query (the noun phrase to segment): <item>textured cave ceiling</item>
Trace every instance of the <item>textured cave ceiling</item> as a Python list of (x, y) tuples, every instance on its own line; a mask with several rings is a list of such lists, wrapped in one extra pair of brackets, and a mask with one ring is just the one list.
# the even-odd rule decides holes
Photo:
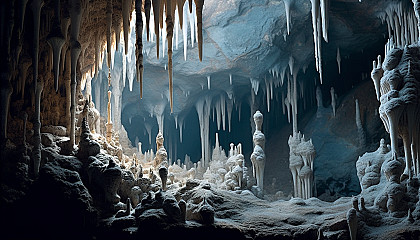
[[(260, 93), (265, 91), (265, 79), (278, 80), (280, 76), (273, 78), (270, 71), (275, 68), (279, 72), (285, 68), (288, 72), (290, 56), (294, 58), (295, 66), (299, 71), (299, 81), (312, 81), (319, 77), (315, 70), (313, 34), (311, 12), (311, 2), (306, 0), (291, 1), (290, 12), (290, 35), (287, 34), (287, 22), (284, 2), (280, 0), (249, 1), (245, 0), (205, 0), (203, 12), (203, 61), (199, 62), (197, 43), (191, 48), (190, 31), (188, 29), (188, 46), (187, 61), (184, 60), (182, 30), (179, 28), (179, 40), (178, 47), (174, 44), (173, 62), (174, 66), (174, 115), (185, 116), (194, 106), (198, 99), (206, 95), (216, 99), (219, 95), (232, 96), (236, 101), (249, 97), (251, 90), (250, 78), (260, 81)], [(390, 1), (330, 1), (329, 31), (328, 32), (329, 42), (322, 41), (322, 50), (323, 64), (330, 68), (329, 64), (333, 64), (337, 72), (336, 54), (339, 47), (343, 61), (350, 56), (378, 46), (386, 37), (386, 25), (382, 24), (378, 16)], [(167, 55), (156, 59), (156, 44), (148, 41), (144, 46), (145, 57), (144, 68), (144, 98), (140, 100), (138, 87), (124, 93), (122, 105), (123, 117), (146, 117), (156, 115), (156, 108), (163, 109), (166, 116), (170, 115), (167, 64)], [(330, 85), (334, 80), (327, 71), (323, 76), (324, 84)], [(210, 89), (208, 89), (208, 76), (210, 76)], [(355, 66), (342, 66), (342, 68), (352, 68)], [(232, 85), (229, 84), (230, 74), (232, 78)]]

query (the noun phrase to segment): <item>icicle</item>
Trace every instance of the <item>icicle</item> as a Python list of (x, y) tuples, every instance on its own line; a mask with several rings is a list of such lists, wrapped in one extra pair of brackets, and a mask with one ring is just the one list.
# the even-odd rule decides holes
[(142, 10), (142, 0), (136, 0), (135, 4), (136, 14), (136, 63), (137, 81), (139, 81), (140, 85), (140, 97), (142, 100), (143, 92), (143, 54), (142, 33), (143, 29)]
[(270, 95), (269, 82), (268, 84), (267, 79), (265, 79), (266, 93), (267, 109), (268, 112), (270, 112)]
[(258, 94), (259, 86), (259, 81), (255, 79), (251, 78), (250, 77), (251, 86), (256, 96)]
[(226, 129), (226, 116), (225, 111), (226, 113), (225, 106), (226, 106), (225, 101), (225, 95), (223, 94), (222, 93), (220, 101), (221, 108), (222, 122), (224, 132)]
[(290, 12), (291, 0), (283, 0), (285, 8), (286, 15), (287, 27), (287, 34), (290, 35), (290, 25), (291, 19)]
[(123, 87), (127, 86), (126, 85), (126, 80), (127, 66), (127, 62), (126, 57), (123, 53), (122, 56), (122, 61), (123, 59), (122, 64), (123, 62), (122, 71), (123, 83)]
[[(183, 24), (182, 31), (183, 35), (184, 53), (184, 58), (185, 62), (187, 58), (187, 49), (188, 43), (187, 45), (188, 39), (188, 35), (187, 37), (188, 31), (188, 21), (183, 21), (182, 26)], [(187, 20), (188, 14), (188, 7), (186, 3), (183, 7), (183, 18)]]
[[(190, 25), (190, 30), (191, 42), (191, 46), (194, 47), (195, 31), (195, 8), (190, 9), (190, 14), (189, 12), (188, 17)], [(189, 2), (192, 2), (194, 0), (189, 0)], [(193, 3), (190, 3), (190, 4), (191, 5)]]
[(211, 82), (210, 81), (210, 76), (207, 76), (207, 83), (209, 91), (211, 86), (210, 85)]
[(228, 121), (228, 129), (230, 133), (231, 131), (231, 121), (233, 106), (233, 101), (231, 100), (229, 100), (225, 103), (227, 103), (227, 107)]
[(229, 82), (231, 86), (232, 84), (232, 74), (229, 74)]
[(281, 95), (281, 101), (283, 116), (285, 113), (285, 100), (284, 93), (282, 90)]
[(175, 13), (174, 15), (175, 21), (174, 26), (175, 24), (175, 44), (176, 50), (178, 50), (179, 36), (179, 17), (177, 16), (180, 16)]
[(180, 143), (182, 143), (183, 135), (183, 119), (180, 119), (179, 125), (180, 137)]
[(222, 119), (221, 112), (221, 105), (219, 101), (221, 100), (219, 100), (215, 105), (216, 110), (217, 124), (217, 129), (220, 130), (221, 122), (221, 117)]
[(320, 0), (321, 13), (322, 19), (322, 27), (323, 37), (326, 42), (328, 42), (328, 37), (329, 19), (329, 0)]

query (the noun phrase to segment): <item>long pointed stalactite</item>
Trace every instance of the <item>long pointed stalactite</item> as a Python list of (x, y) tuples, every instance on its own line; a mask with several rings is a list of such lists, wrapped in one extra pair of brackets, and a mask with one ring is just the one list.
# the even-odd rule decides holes
[(142, 0), (136, 0), (135, 4), (136, 14), (136, 64), (137, 80), (140, 84), (140, 98), (144, 97), (143, 96), (143, 53), (142, 34), (143, 30), (142, 9)]
[(38, 67), (39, 59), (38, 61), (39, 47), (39, 42), (40, 20), (41, 10), (44, 4), (43, 0), (34, 0), (31, 5), (33, 13), (34, 19), (34, 35), (33, 58), (33, 80), (35, 88), (35, 108), (34, 131), (34, 148), (33, 152), (34, 170), (34, 175), (38, 176), (41, 159), (41, 136), (40, 131), (41, 127), (40, 116), (40, 105), (41, 93), (43, 89), (43, 84), (38, 78)]
[(81, 50), (81, 45), (78, 40), (79, 30), (80, 30), (81, 14), (81, 0), (72, 0), (71, 5), (70, 13), (71, 21), (71, 34), (70, 38), (71, 50), (71, 98), (70, 111), (71, 115), (70, 134), (70, 149), (73, 149), (75, 142), (75, 124), (76, 98), (76, 84), (77, 86), (76, 71), (77, 63)]
[(175, 10), (175, 2), (170, 0), (167, 0), (166, 5), (166, 22), (167, 30), (168, 51), (168, 67), (169, 85), (170, 103), (171, 113), (173, 113), (173, 77), (172, 72), (173, 68), (172, 63), (172, 49), (173, 33), (174, 25), (173, 21)]
[(112, 14), (113, 10), (112, 5), (112, 0), (107, 0), (106, 17), (106, 29), (107, 47), (107, 64), (108, 68), (111, 68), (111, 48), (112, 44), (111, 40), (112, 18)]
[(202, 12), (204, 4), (204, 0), (194, 0), (195, 1), (196, 9), (197, 25), (198, 43), (199, 56), (199, 60), (202, 61), (203, 48), (203, 44), (202, 27)]
[(160, 4), (161, 6), (160, 1), (164, 1), (162, 0), (153, 0), (152, 3), (153, 10), (154, 16), (154, 24), (156, 37), (156, 41), (157, 57), (159, 60), (159, 43), (160, 39), (159, 28), (159, 20)]
[(60, 23), (60, 0), (55, 0), (55, 9), (54, 13), (55, 15), (53, 21), (53, 28), (47, 39), (47, 40), (53, 51), (53, 61), (54, 83), (54, 87), (56, 92), (58, 92), (58, 88), (59, 84), (58, 85), (59, 77), (59, 66), (61, 54), (62, 49), (65, 42), (64, 36), (63, 36)]

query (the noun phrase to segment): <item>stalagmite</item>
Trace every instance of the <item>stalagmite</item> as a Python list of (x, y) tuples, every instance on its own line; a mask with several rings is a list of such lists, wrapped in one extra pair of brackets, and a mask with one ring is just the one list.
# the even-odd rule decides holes
[(72, 0), (70, 9), (71, 25), (71, 96), (70, 115), (71, 119), (70, 132), (70, 149), (73, 149), (75, 144), (75, 127), (76, 95), (76, 86), (77, 82), (76, 75), (76, 71), (77, 61), (79, 57), (81, 50), (81, 46), (78, 40), (79, 30), (80, 30), (81, 14), (81, 0)]
[[(142, 34), (143, 30), (142, 9), (142, 0), (136, 0), (135, 4), (136, 14), (136, 64), (137, 80), (140, 84), (140, 98), (142, 98), (143, 94), (143, 53)], [(157, 42), (157, 46), (158, 48), (158, 44)]]
[(254, 148), (254, 150), (250, 157), (252, 162), (253, 168), (253, 173), (257, 180), (257, 187), (262, 194), (263, 190), (263, 185), (264, 173), (265, 163), (266, 159), (264, 151), (265, 147), (265, 137), (262, 131), (263, 116), (260, 111), (256, 111), (256, 112), (253, 117), (255, 123), (256, 129), (253, 136)]
[(107, 114), (106, 131), (106, 138), (108, 143), (112, 142), (111, 141), (112, 135), (112, 131), (113, 125), (111, 119), (111, 92), (112, 91), (108, 90), (108, 97), (107, 110)]

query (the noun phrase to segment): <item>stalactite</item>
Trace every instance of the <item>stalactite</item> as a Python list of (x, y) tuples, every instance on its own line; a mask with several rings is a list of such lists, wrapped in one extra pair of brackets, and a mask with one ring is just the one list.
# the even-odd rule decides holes
[(159, 60), (159, 42), (160, 38), (159, 33), (160, 19), (159, 15), (160, 11), (161, 3), (159, 2), (164, 0), (153, 0), (152, 3), (153, 10), (154, 16), (154, 23), (156, 38), (157, 57)]
[(44, 85), (43, 81), (38, 81), (36, 85), (35, 96), (35, 108), (34, 129), (34, 146), (33, 150), (34, 168), (34, 175), (38, 177), (41, 160), (41, 136), (40, 132), (41, 126), (40, 116), (41, 94), (43, 90), (43, 85)]
[(19, 5), (18, 3), (19, 8), (18, 13), (18, 26), (19, 28), (18, 33), (20, 36), (22, 32), (24, 27), (24, 21), (26, 8), (28, 0), (19, 0)]
[(122, 0), (122, 13), (123, 25), (123, 29), (125, 48), (125, 55), (127, 55), (128, 51), (129, 32), (130, 30), (130, 16), (132, 4), (132, 0)]
[(172, 50), (173, 30), (174, 26), (173, 19), (175, 12), (175, 1), (170, 0), (166, 0), (166, 23), (167, 29), (168, 51), (168, 67), (169, 83), (170, 103), (171, 113), (173, 113), (173, 85), (172, 72), (173, 68), (172, 63)]
[(76, 95), (76, 86), (77, 82), (76, 75), (76, 71), (77, 61), (79, 57), (81, 50), (81, 46), (78, 40), (79, 30), (80, 30), (81, 14), (81, 0), (73, 0), (71, 3), (70, 15), (71, 19), (71, 95), (70, 116), (71, 120), (70, 129), (70, 148), (73, 149), (75, 142), (75, 127)]
[(341, 74), (341, 57), (340, 50), (341, 49), (337, 48), (337, 54), (336, 59), (338, 67), (338, 73)]
[(180, 24), (181, 29), (183, 29), (183, 8), (186, 0), (176, 0), (177, 7), (178, 11), (179, 24)]
[(112, 20), (112, 15), (113, 11), (112, 4), (112, 0), (107, 0), (106, 15), (106, 30), (107, 48), (107, 65), (109, 69), (111, 66), (111, 47), (112, 43), (111, 38)]
[(136, 0), (135, 4), (136, 14), (136, 64), (137, 80), (140, 84), (140, 98), (142, 98), (143, 94), (143, 53), (142, 34), (143, 30), (142, 9), (142, 0)]
[[(202, 13), (204, 2), (204, 0), (194, 0), (196, 7), (197, 26), (198, 42), (199, 56), (199, 60), (202, 61), (203, 48), (203, 44), (202, 27)], [(191, 1), (193, 0), (189, 0)]]
[(33, 45), (34, 43), (33, 50), (33, 79), (35, 83), (35, 90), (36, 88), (36, 83), (38, 80), (38, 65), (39, 61), (38, 57), (39, 51), (39, 40), (40, 24), (40, 20), (41, 10), (44, 5), (44, 1), (42, 0), (34, 0), (31, 5), (32, 10), (34, 19), (33, 18), (34, 24), (34, 38)]
[(56, 0), (55, 3), (55, 9), (54, 26), (50, 34), (48, 35), (47, 40), (48, 44), (51, 46), (53, 53), (53, 61), (54, 83), (54, 87), (56, 92), (58, 92), (59, 83), (58, 85), (59, 77), (59, 66), (62, 48), (65, 42), (64, 36), (63, 36), (60, 23), (60, 0)]
[(290, 28), (291, 18), (290, 13), (291, 1), (289, 0), (283, 0), (285, 8), (286, 16), (287, 30), (287, 34), (290, 35)]
[(20, 91), (21, 95), (21, 99), (24, 99), (25, 92), (25, 88), (27, 75), (28, 68), (32, 65), (32, 62), (27, 58), (21, 58), (21, 60), (19, 66), (19, 81), (20, 85), (18, 87), (18, 94)]
[(149, 37), (150, 33), (149, 35), (150, 30), (149, 28), (150, 18), (151, 4), (151, 0), (145, 0), (144, 3), (144, 10), (146, 18), (146, 29), (147, 37), (147, 41), (149, 41)]

